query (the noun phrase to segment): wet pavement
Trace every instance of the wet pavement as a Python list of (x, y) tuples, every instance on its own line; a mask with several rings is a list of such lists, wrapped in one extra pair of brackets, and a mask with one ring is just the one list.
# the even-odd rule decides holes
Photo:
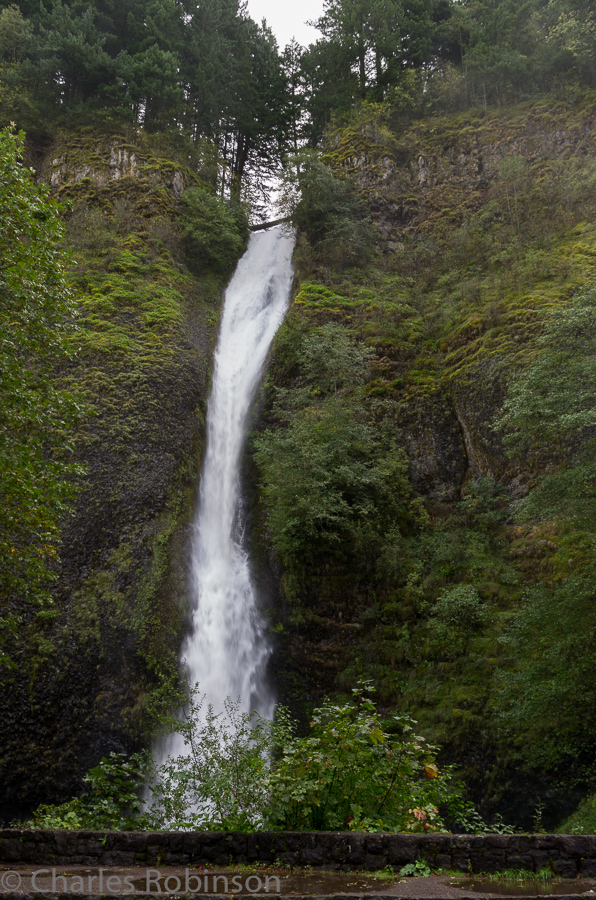
[(563, 879), (518, 881), (497, 881), (483, 877), (458, 876), (443, 874), (426, 877), (400, 877), (384, 871), (383, 876), (355, 872), (345, 873), (265, 866), (217, 868), (197, 867), (122, 868), (64, 867), (34, 865), (9, 867), (5, 864), (0, 866), (0, 900), (28, 900), (45, 897), (49, 900), (96, 900), (101, 896), (141, 898), (148, 900), (157, 897), (199, 897), (230, 898), (236, 896), (270, 895), (275, 898), (331, 900), (338, 897), (361, 898), (365, 900), (471, 900), (506, 897), (523, 899), (545, 897), (567, 900), (596, 898), (596, 880), (572, 881)]

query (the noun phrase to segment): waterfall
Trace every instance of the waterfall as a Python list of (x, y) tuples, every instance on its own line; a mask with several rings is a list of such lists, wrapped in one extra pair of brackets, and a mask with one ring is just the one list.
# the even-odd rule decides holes
[[(246, 253), (239, 262), (225, 295), (219, 338), (215, 354), (212, 388), (208, 406), (206, 454), (202, 472), (192, 546), (191, 579), (193, 606), (191, 628), (181, 653), (190, 686), (197, 683), (216, 712), (222, 711), (225, 697), (240, 698), (242, 711), (258, 710), (263, 717), (272, 717), (275, 699), (265, 682), (265, 670), (270, 651), (258, 605), (244, 539), (245, 521), (241, 500), (240, 467), (249, 414), (272, 340), (285, 315), (289, 300), (292, 278), (293, 233), (283, 226), (251, 235)], [(170, 740), (166, 755), (182, 751), (181, 741)]]

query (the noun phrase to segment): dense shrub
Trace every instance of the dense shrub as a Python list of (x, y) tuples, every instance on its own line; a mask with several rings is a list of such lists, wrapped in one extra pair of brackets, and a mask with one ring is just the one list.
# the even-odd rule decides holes
[(350, 181), (336, 177), (315, 151), (304, 150), (290, 161), (286, 170), (283, 206), (297, 228), (305, 232), (312, 246), (323, 259), (339, 267), (364, 264), (373, 254), (375, 246), (375, 235), (361, 199)]
[(425, 523), (425, 514), (409, 483), (407, 457), (390, 432), (383, 434), (374, 426), (360, 390), (367, 378), (370, 354), (366, 347), (351, 340), (345, 328), (329, 323), (303, 339), (298, 356), (300, 374), (291, 389), (280, 389), (277, 393), (276, 412), (284, 427), (270, 428), (254, 437), (255, 458), (260, 471), (268, 525), (274, 546), (287, 569), (291, 570), (297, 559), (313, 562), (330, 554), (341, 557), (351, 553), (362, 559), (363, 571), (369, 567), (371, 554), (382, 561), (386, 544), (400, 543), (400, 535)]
[[(29, 823), (31, 827), (77, 828), (199, 828), (205, 830), (255, 831), (260, 828), (292, 830), (429, 831), (443, 827), (437, 804), (459, 799), (449, 768), (440, 771), (434, 758), (436, 750), (415, 733), (413, 720), (406, 716), (394, 716), (388, 732), (369, 696), (370, 684), (354, 689), (352, 702), (326, 704), (313, 712), (310, 733), (304, 737), (294, 736), (294, 726), (286, 711), (279, 709), (274, 723), (240, 711), (239, 704), (228, 699), (222, 714), (206, 707), (198, 689), (191, 691), (185, 717), (171, 725), (182, 737), (187, 750), (150, 772), (143, 757), (135, 756), (128, 761), (113, 754), (88, 774), (89, 792), (58, 807), (40, 806)], [(143, 813), (139, 797), (146, 778), (153, 798)]]
[(230, 274), (245, 246), (248, 234), (248, 224), (245, 211), (240, 205), (226, 202), (213, 195), (207, 188), (193, 187), (186, 191), (182, 199), (182, 211), (180, 217), (181, 236), (189, 265), (192, 269), (199, 271), (210, 269), (222, 275)]

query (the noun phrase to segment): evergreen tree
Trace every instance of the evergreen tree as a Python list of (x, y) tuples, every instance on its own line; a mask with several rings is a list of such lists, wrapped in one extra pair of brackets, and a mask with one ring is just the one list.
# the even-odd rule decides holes
[(283, 75), (287, 86), (287, 115), (290, 131), (289, 136), (292, 152), (297, 154), (303, 135), (304, 91), (305, 89), (302, 66), (304, 51), (294, 38), (284, 49), (281, 62)]
[(54, 0), (52, 10), (43, 16), (36, 42), (39, 72), (45, 84), (64, 108), (71, 108), (101, 94), (104, 86), (113, 80), (114, 62), (104, 48), (106, 37), (95, 25), (96, 14), (92, 6), (87, 6), (81, 14), (75, 13), (72, 8), (59, 0)]
[(233, 197), (239, 197), (243, 178), (247, 172), (257, 173), (270, 172), (277, 169), (287, 148), (290, 129), (286, 104), (287, 87), (275, 38), (269, 28), (256, 25), (251, 19), (244, 19), (243, 24), (242, 41), (238, 48), (238, 77), (233, 87), (233, 95), (229, 108), (229, 117), (223, 137), (223, 156), (229, 172), (230, 189)]
[(20, 60), (30, 41), (32, 32), (32, 24), (26, 20), (17, 6), (13, 4), (0, 12), (0, 60), (14, 64)]
[(412, 0), (408, 4), (395, 0), (326, 0), (323, 15), (313, 23), (323, 33), (323, 39), (310, 47), (304, 58), (303, 64), (305, 81), (309, 86), (308, 106), (313, 124), (313, 136), (319, 137), (331, 110), (346, 110), (355, 102), (366, 99), (383, 99), (388, 88), (398, 85), (405, 72), (412, 67), (421, 67), (432, 59), (439, 46), (438, 21), (449, 15), (449, 0)]
[(193, 137), (204, 136), (218, 141), (225, 130), (225, 123), (230, 117), (230, 105), (233, 88), (239, 77), (239, 48), (242, 44), (242, 25), (238, 0), (205, 0), (198, 6), (189, 2), (185, 8), (184, 52), (182, 56), (182, 78), (187, 94), (185, 118), (188, 130)]

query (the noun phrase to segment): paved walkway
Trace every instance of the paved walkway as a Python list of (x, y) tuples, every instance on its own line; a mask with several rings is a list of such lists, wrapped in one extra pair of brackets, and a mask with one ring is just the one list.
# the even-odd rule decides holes
[(0, 900), (94, 900), (108, 896), (145, 900), (208, 897), (218, 900), (258, 895), (269, 896), (274, 900), (335, 900), (340, 897), (349, 900), (473, 900), (508, 897), (512, 900), (531, 900), (538, 897), (548, 897), (552, 900), (596, 899), (596, 880), (577, 882), (554, 881), (544, 888), (529, 883), (523, 886), (493, 882), (478, 878), (473, 882), (471, 877), (442, 875), (427, 877), (389, 878), (373, 877), (369, 874), (292, 870), (285, 867), (243, 866), (213, 869), (205, 867), (116, 868), (17, 866), (11, 867), (3, 863), (0, 867)]

